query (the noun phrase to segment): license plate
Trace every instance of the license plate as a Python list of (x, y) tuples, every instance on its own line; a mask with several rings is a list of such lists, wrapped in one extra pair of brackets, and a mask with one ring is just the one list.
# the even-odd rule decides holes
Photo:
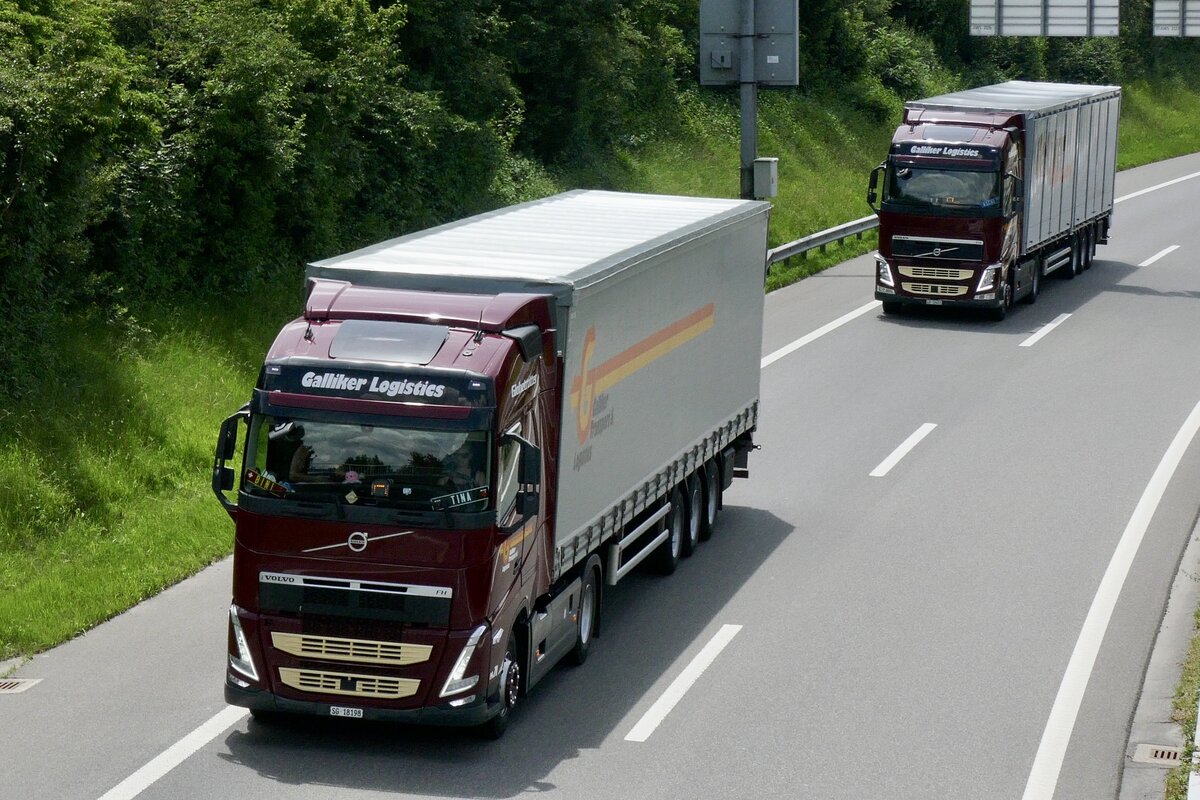
[(363, 710), (360, 708), (330, 706), (330, 714), (335, 717), (358, 718), (363, 718)]
[(939, 306), (943, 305), (943, 301), (939, 299), (929, 299), (925, 301), (927, 305), (935, 306)]

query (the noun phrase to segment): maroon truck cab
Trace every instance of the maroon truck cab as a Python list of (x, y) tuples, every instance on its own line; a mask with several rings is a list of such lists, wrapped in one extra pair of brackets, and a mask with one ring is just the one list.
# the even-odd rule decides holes
[[(562, 377), (554, 351), (550, 298), (534, 294), (467, 295), (356, 287), (340, 281), (311, 281), (304, 316), (282, 328), (267, 356), (251, 401), (223, 425), (214, 472), (214, 488), (236, 526), (226, 699), (257, 714), (291, 711), (442, 724), (505, 724), (505, 691), (521, 685), (512, 632), (550, 580), (547, 509), (553, 509)], [(242, 429), (246, 445), (239, 475), (230, 467)], [(236, 504), (225, 497), (236, 486)]]
[[(935, 305), (952, 304), (994, 309), (1004, 308), (1012, 302), (1009, 268), (1016, 261), (1019, 248), (1019, 187), (1022, 165), (1021, 148), (1012, 121), (989, 114), (960, 114), (933, 122), (921, 121), (923, 111), (910, 111), (894, 135), (888, 158), (872, 174), (869, 202), (879, 201), (878, 214), (880, 223), (875, 296), (889, 313), (904, 304)], [(1026, 281), (1017, 281), (1017, 291), (1024, 289)], [(882, 198), (876, 187), (882, 175)]]

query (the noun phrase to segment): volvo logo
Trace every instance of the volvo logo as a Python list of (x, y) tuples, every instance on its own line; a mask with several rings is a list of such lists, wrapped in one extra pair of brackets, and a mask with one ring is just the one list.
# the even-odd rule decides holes
[(347, 545), (353, 552), (362, 552), (368, 544), (369, 538), (367, 533), (360, 531), (355, 531), (348, 536)]

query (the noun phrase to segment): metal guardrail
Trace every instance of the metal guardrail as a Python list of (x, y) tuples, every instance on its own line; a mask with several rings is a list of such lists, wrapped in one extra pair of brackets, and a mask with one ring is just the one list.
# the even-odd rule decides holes
[(818, 232), (769, 250), (767, 254), (768, 266), (798, 255), (802, 256), (812, 249), (819, 248), (823, 251), (829, 243), (838, 243), (851, 236), (861, 238), (862, 234), (877, 227), (879, 222), (876, 216), (873, 215)]

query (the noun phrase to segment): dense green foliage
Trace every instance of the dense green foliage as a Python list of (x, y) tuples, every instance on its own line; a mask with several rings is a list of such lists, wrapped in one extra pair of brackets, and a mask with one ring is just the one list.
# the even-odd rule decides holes
[[(206, 486), (218, 420), (243, 402), (273, 330), (297, 308), (301, 263), (469, 213), (578, 186), (728, 196), (738, 193), (737, 92), (696, 87), (697, 0), (112, 0), (0, 0), (0, 312), (8, 325), (0, 359), (0, 657), (42, 649), (127, 607), (229, 550), (229, 526)], [(1120, 82), (1126, 86), (1120, 157), (1122, 167), (1200, 149), (1193, 122), (1200, 44), (1149, 37), (1149, 0), (1121, 0), (1126, 35), (1119, 40), (973, 39), (967, 35), (967, 0), (805, 0), (801, 21), (802, 87), (760, 93), (760, 152), (780, 156), (781, 192), (771, 219), (774, 244), (863, 215), (865, 175), (884, 151), (903, 99), (1009, 78)], [(784, 284), (826, 262), (818, 258), (774, 270), (773, 285)]]

